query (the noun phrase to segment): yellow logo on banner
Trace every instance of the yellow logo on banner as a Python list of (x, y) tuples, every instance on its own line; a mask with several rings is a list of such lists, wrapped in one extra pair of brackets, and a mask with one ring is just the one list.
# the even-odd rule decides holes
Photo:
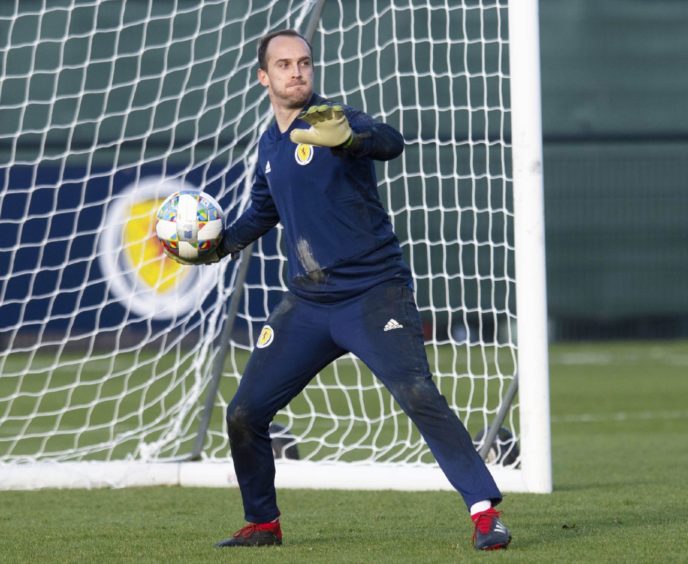
[(295, 151), (295, 158), (297, 163), (301, 165), (306, 165), (311, 162), (314, 154), (314, 150), (312, 146), (308, 144), (298, 144)]
[(258, 348), (265, 348), (271, 344), (274, 338), (274, 331), (269, 325), (265, 325), (262, 330), (258, 338), (256, 346)]
[(137, 202), (130, 207), (128, 217), (123, 234), (125, 254), (134, 268), (139, 278), (152, 288), (158, 292), (163, 293), (169, 290), (188, 274), (189, 269), (185, 269), (178, 263), (170, 259), (164, 254), (162, 245), (157, 237), (155, 229), (157, 211), (162, 202), (161, 198)]

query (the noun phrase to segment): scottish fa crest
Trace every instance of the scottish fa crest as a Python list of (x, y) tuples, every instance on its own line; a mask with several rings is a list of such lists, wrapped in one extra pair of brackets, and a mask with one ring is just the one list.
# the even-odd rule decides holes
[(310, 163), (313, 157), (314, 150), (312, 145), (301, 143), (297, 145), (295, 152), (295, 159), (298, 164), (304, 166)]
[(257, 341), (256, 346), (258, 348), (265, 348), (269, 346), (272, 342), (274, 338), (274, 332), (270, 325), (264, 325), (260, 334)]

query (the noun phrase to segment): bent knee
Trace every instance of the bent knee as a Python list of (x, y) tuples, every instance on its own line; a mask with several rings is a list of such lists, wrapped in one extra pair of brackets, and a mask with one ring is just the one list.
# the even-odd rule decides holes
[(407, 384), (398, 386), (391, 390), (397, 401), (404, 411), (408, 414), (429, 412), (438, 415), (444, 412), (448, 407), (446, 400), (440, 393), (438, 389), (432, 380), (428, 378), (418, 378), (411, 384)]
[(254, 410), (242, 404), (237, 405), (230, 403), (227, 408), (226, 414), (227, 430), (228, 435), (231, 442), (239, 444), (246, 442), (252, 435), (267, 431), (270, 422), (270, 418), (266, 417)]

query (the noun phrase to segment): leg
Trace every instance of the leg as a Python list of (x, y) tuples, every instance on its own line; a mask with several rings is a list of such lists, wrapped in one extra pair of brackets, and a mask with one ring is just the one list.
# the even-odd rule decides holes
[(375, 288), (344, 307), (338, 308), (335, 339), (339, 345), (350, 350), (363, 360), (388, 389), (400, 406), (418, 428), (451, 484), (459, 491), (468, 507), (479, 501), (490, 500), (495, 504), (501, 501), (501, 494), (484, 463), (478, 454), (466, 429), (450, 408), (432, 380), (423, 343), (421, 320), (410, 288), (393, 286)]
[(302, 390), (318, 371), (344, 353), (331, 339), (326, 316), (288, 294), (271, 315), (267, 323), (273, 330), (272, 341), (262, 348), (256, 347), (252, 353), (236, 393), (227, 409), (227, 428), (234, 466), (241, 491), (246, 520), (255, 523), (265, 523), (279, 517), (274, 483), (275, 471), (274, 460), (268, 428), (273, 416)]

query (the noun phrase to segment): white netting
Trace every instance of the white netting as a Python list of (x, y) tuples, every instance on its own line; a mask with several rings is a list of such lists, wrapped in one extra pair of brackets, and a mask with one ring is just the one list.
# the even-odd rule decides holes
[[(188, 456), (196, 439), (213, 358), (236, 271), (232, 264), (189, 270), (163, 258), (154, 236), (152, 213), (169, 192), (189, 184), (214, 195), (234, 218), (241, 207), (257, 139), (269, 116), (269, 104), (255, 77), (256, 40), (270, 29), (304, 26), (311, 2), (264, 0), (149, 1), (39, 0), (0, 4), (1, 71), (0, 114), (0, 455), (1, 461), (163, 459)], [(379, 167), (380, 191), (417, 280), (417, 299), (426, 324), (428, 353), (439, 387), (474, 435), (489, 425), (515, 373), (513, 238), (510, 172), (507, 13), (506, 0), (356, 2), (328, 0), (314, 38), (317, 91), (357, 107), (401, 129), (408, 143), (403, 157)], [(428, 450), (389, 395), (357, 359), (345, 357), (323, 372), (277, 419), (295, 440), (302, 457), (319, 460), (433, 463)], [(261, 325), (283, 290), (284, 260), (279, 228), (256, 244), (204, 450), (211, 460), (228, 457), (223, 415)], [(516, 406), (503, 424), (517, 434)]]

